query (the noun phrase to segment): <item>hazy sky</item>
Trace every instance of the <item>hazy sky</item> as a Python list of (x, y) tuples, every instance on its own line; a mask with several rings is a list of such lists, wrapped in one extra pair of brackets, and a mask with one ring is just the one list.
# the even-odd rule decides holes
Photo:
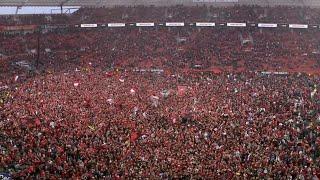
[[(51, 14), (51, 12), (54, 13), (60, 13), (60, 7), (23, 7), (19, 10), (18, 14)], [(0, 15), (15, 14), (16, 10), (16, 7), (0, 7)], [(70, 7), (64, 6), (66, 7), (63, 7), (65, 12), (67, 9), (68, 8), (79, 8), (79, 6), (75, 7)], [(77, 10), (75, 9), (76, 10), (71, 10), (71, 13)]]

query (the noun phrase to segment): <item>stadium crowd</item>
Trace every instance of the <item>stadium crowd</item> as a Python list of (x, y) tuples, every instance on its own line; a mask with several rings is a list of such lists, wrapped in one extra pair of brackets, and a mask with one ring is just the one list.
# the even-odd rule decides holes
[[(51, 32), (41, 35), (40, 40), (41, 55), (40, 62), (44, 68), (51, 68), (59, 71), (61, 68), (71, 66), (75, 67), (80, 64), (88, 64), (88, 61), (95, 61), (98, 66), (110, 67), (143, 68), (195, 69), (210, 70), (225, 70), (238, 72), (243, 71), (271, 71), (304, 72), (312, 74), (319, 73), (320, 63), (318, 59), (320, 55), (318, 38), (320, 33), (312, 30), (295, 30), (291, 32), (288, 30), (260, 30), (255, 28), (243, 30), (222, 28), (223, 29), (198, 28), (194, 27), (174, 28), (154, 28), (150, 28), (96, 29), (92, 30), (72, 29), (65, 30), (61, 32)], [(1, 42), (0, 53), (10, 62), (25, 60), (32, 62), (36, 59), (37, 43), (38, 34), (28, 34), (26, 35), (6, 35), (1, 37)], [(65, 66), (66, 62), (70, 66)]]
[[(320, 68), (318, 44), (319, 31), (304, 30), (241, 28), (224, 28), (218, 29), (187, 27), (181, 28), (156, 28), (128, 28), (84, 30), (74, 28), (40, 34), (40, 63), (36, 67), (38, 34), (28, 34), (0, 35), (0, 172), (8, 172), (15, 178), (38, 179), (122, 179), (139, 178), (162, 179), (182, 178), (239, 179), (320, 179), (320, 95), (317, 91), (320, 84)], [(317, 9), (244, 7), (215, 8), (211, 7), (185, 7), (177, 6), (168, 8), (142, 7), (135, 8), (91, 9), (81, 9), (66, 20), (74, 22), (123, 20), (127, 21), (150, 20), (202, 20), (208, 17), (253, 21), (260, 20), (285, 22), (293, 20), (297, 22), (317, 22)], [(27, 66), (17, 66), (22, 59), (34, 67), (24, 71)], [(277, 71), (286, 73), (270, 74), (262, 71)], [(156, 19), (164, 15), (164, 19)]]
[(214, 178), (276, 178), (310, 179), (319, 177), (320, 114), (319, 95), (310, 96), (320, 81), (319, 77), (300, 74), (292, 75), (263, 75), (252, 73), (214, 75), (210, 74), (160, 74), (124, 72), (106, 72), (92, 68), (85, 72), (56, 73), (36, 77), (3, 91), (4, 102), (1, 106), (1, 167), (18, 177), (33, 178), (128, 178), (132, 177), (151, 178), (203, 177)]

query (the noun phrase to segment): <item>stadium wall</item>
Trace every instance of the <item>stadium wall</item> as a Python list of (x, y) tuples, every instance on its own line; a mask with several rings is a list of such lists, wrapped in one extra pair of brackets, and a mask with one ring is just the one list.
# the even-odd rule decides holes
[(172, 6), (176, 5), (193, 6), (201, 5), (218, 6), (218, 7), (222, 6), (245, 5), (273, 6), (297, 6), (320, 7), (320, 0), (27, 0), (29, 1), (21, 0), (0, 0), (0, 6), (59, 6), (63, 3), (63, 6), (71, 6), (94, 7), (103, 7), (126, 6), (136, 6), (141, 5), (148, 6), (152, 5), (157, 6)]

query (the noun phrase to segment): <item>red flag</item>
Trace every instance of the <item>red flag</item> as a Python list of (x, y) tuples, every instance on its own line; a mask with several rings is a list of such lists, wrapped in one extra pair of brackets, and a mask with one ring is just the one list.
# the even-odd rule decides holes
[(35, 124), (38, 126), (42, 125), (41, 124), (40, 120), (38, 118), (35, 120)]
[(112, 75), (112, 72), (107, 72), (105, 73), (107, 77), (112, 77), (113, 73)]
[(132, 132), (130, 136), (130, 142), (134, 142), (138, 139), (138, 135), (137, 132)]
[(178, 94), (177, 92), (178, 96), (182, 96), (186, 93), (187, 87), (185, 86), (178, 86)]

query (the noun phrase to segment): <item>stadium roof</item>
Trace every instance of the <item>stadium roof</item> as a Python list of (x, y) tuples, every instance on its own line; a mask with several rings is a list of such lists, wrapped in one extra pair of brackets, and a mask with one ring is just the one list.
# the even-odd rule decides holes
[(0, 0), (0, 6), (62, 6), (60, 5), (67, 6), (71, 6), (94, 7), (101, 7), (105, 6), (106, 7), (123, 5), (124, 6), (145, 5), (168, 6), (180, 4), (191, 6), (193, 5), (206, 4), (214, 5), (219, 6), (225, 6), (237, 4), (244, 5), (249, 5), (272, 6), (276, 6), (280, 5), (289, 6), (303, 6), (320, 7), (320, 0)]

